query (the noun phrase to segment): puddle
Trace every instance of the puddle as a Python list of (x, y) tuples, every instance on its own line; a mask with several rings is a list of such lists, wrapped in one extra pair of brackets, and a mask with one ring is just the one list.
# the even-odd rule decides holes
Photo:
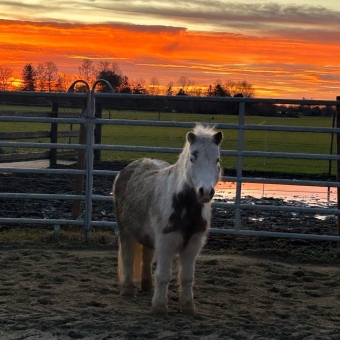
[[(306, 206), (323, 207), (336, 206), (337, 191), (336, 187), (327, 188), (327, 187), (300, 186), (276, 184), (250, 183), (242, 183), (242, 187), (241, 198), (244, 199), (250, 196), (258, 199), (265, 198), (281, 199), (287, 202), (292, 201), (297, 201)], [(219, 182), (215, 188), (216, 190), (215, 199), (222, 199), (228, 202), (232, 202), (235, 198), (236, 194), (236, 182)], [(325, 216), (320, 216), (316, 217), (321, 219)]]
[(262, 217), (257, 218), (253, 217), (250, 217), (249, 220), (255, 222), (263, 222), (264, 220), (264, 218)]
[(320, 215), (316, 214), (318, 215), (314, 215), (314, 219), (315, 218), (319, 220), (325, 221), (328, 217), (327, 215)]

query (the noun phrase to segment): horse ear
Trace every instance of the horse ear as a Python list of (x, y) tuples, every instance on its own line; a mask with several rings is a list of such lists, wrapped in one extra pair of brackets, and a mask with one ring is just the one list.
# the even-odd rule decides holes
[(188, 133), (187, 134), (187, 140), (190, 144), (191, 146), (194, 142), (195, 144), (196, 138), (196, 137), (195, 133), (191, 132), (190, 132)]
[(214, 133), (213, 140), (217, 145), (221, 145), (220, 144), (223, 138), (223, 133), (221, 132), (217, 132), (215, 135)]

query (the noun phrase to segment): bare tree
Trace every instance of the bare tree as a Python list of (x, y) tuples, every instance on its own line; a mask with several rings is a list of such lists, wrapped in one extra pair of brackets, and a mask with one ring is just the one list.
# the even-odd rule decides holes
[(251, 84), (244, 80), (239, 82), (229, 81), (223, 86), (223, 88), (227, 94), (227, 96), (233, 97), (237, 96), (241, 96), (246, 98), (250, 98), (254, 97), (254, 90)]
[(96, 77), (96, 73), (97, 73), (95, 66), (93, 65), (93, 61), (92, 61), (88, 59), (83, 59), (83, 62), (81, 66), (79, 68), (78, 66), (79, 75), (82, 79), (89, 83), (92, 83)]
[(194, 82), (185, 76), (181, 76), (178, 80), (177, 82), (180, 87), (180, 93), (185, 95), (189, 94), (190, 90), (191, 87), (194, 86)]
[(172, 96), (173, 94), (173, 82), (169, 82), (167, 86), (166, 93), (164, 93), (168, 96)]
[(45, 89), (45, 77), (44, 73), (45, 73), (43, 64), (41, 63), (39, 64), (38, 65), (36, 71), (36, 86), (39, 91), (44, 91)]
[(72, 76), (68, 75), (64, 73), (59, 73), (58, 78), (56, 82), (55, 89), (58, 92), (66, 92), (71, 84), (72, 84), (73, 80)]
[(98, 73), (102, 72), (100, 71), (106, 72), (110, 70), (110, 62), (106, 61), (101, 61), (99, 62)]
[(158, 95), (160, 91), (159, 88), (159, 82), (157, 78), (158, 77), (153, 76), (150, 81), (149, 90), (149, 94), (152, 95)]
[(146, 87), (146, 82), (143, 78), (139, 78), (134, 81), (131, 82), (132, 93), (135, 94), (148, 94), (148, 91)]
[(121, 83), (119, 87), (118, 88), (118, 92), (123, 93), (127, 93), (131, 94), (132, 93), (131, 89), (130, 82), (127, 76), (122, 76), (121, 79)]
[[(123, 76), (118, 64), (105, 61), (101, 61), (97, 70), (96, 79), (103, 79), (109, 82), (114, 90), (120, 92), (121, 88), (127, 89), (128, 87), (128, 78)], [(98, 88), (100, 92), (105, 92), (108, 90), (107, 86), (103, 84), (99, 84)]]
[(99, 64), (97, 73), (111, 71), (115, 73), (120, 75), (121, 73), (121, 71), (118, 64), (114, 62), (104, 61), (100, 61)]
[(9, 89), (12, 84), (14, 80), (12, 74), (12, 70), (10, 67), (6, 66), (1, 66), (0, 64), (0, 90), (9, 90)]
[(244, 96), (242, 97), (249, 98), (253, 98), (255, 92), (251, 84), (244, 80), (245, 81), (243, 81), (239, 83), (240, 89), (240, 93)]
[(204, 92), (203, 88), (197, 86), (193, 86), (190, 90), (189, 94), (191, 95), (189, 96), (201, 96), (205, 93)]
[(228, 81), (224, 84), (223, 88), (226, 93), (226, 96), (229, 97), (233, 97), (238, 94), (240, 90), (239, 91), (239, 86), (237, 82), (232, 81)]
[(37, 84), (40, 91), (46, 91), (50, 92), (55, 89), (59, 76), (58, 73), (58, 67), (52, 62), (47, 62), (43, 63), (40, 63), (37, 68)]

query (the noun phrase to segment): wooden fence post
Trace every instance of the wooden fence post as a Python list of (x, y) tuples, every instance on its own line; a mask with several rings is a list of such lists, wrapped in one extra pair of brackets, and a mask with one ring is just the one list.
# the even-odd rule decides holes
[[(97, 144), (101, 144), (102, 125), (100, 124), (95, 124), (94, 135), (94, 143)], [(101, 103), (95, 103), (95, 117), (98, 118), (102, 118), (102, 107)], [(95, 149), (94, 152), (94, 160), (96, 161), (100, 161), (101, 159), (101, 150), (97, 149)]]
[[(340, 105), (339, 105), (337, 106), (336, 107), (336, 128), (340, 128)], [(339, 157), (340, 153), (340, 133), (337, 133), (337, 139), (336, 137), (337, 145), (337, 154)], [(340, 181), (340, 160), (337, 160), (337, 181)], [(337, 191), (337, 208), (340, 209), (340, 189), (338, 186)], [(337, 235), (340, 236), (340, 215), (337, 215)], [(340, 96), (337, 96), (335, 100), (340, 101)], [(338, 242), (338, 247), (340, 247), (340, 242)]]
[[(83, 191), (84, 175), (75, 175), (75, 180), (74, 195), (81, 195)], [(85, 170), (85, 159), (86, 149), (78, 149), (77, 168), (79, 170)], [(73, 202), (72, 219), (75, 220), (80, 217), (81, 213), (81, 200), (74, 200)], [(86, 128), (84, 124), (80, 124), (79, 144), (86, 144)], [(82, 107), (82, 113), (87, 109), (87, 99), (84, 99)], [(72, 231), (77, 231), (79, 230), (77, 225), (73, 225), (71, 228)]]
[[(58, 141), (58, 123), (51, 123), (50, 138), (50, 142), (53, 143), (57, 143)], [(55, 148), (51, 148), (50, 151), (50, 168), (52, 168), (56, 167), (57, 163), (57, 149)], [(53, 101), (52, 105), (51, 118), (58, 118), (58, 103)]]

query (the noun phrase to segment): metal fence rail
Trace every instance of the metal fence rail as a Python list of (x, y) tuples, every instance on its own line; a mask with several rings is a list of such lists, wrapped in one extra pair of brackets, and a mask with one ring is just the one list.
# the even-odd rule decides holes
[[(63, 118), (4, 116), (0, 116), (0, 121), (11, 122), (85, 124), (87, 132), (86, 145), (80, 144), (16, 142), (0, 141), (0, 147), (41, 148), (57, 148), (86, 150), (86, 170), (62, 169), (21, 169), (8, 167), (0, 169), (1, 173), (20, 173), (86, 175), (86, 191), (84, 195), (19, 193), (0, 192), (0, 198), (43, 200), (49, 199), (68, 200), (85, 200), (85, 211), (77, 220), (63, 219), (4, 218), (0, 218), (0, 224), (41, 224), (58, 226), (63, 225), (83, 225), (87, 241), (89, 240), (92, 226), (114, 227), (116, 235), (118, 234), (118, 227), (116, 222), (92, 221), (92, 202), (113, 200), (110, 196), (94, 195), (92, 188), (93, 176), (114, 176), (119, 172), (115, 171), (93, 169), (93, 150), (109, 150), (172, 153), (180, 153), (182, 149), (178, 148), (93, 144), (94, 124), (176, 127), (189, 128), (195, 126), (193, 122), (150, 121), (115, 119), (101, 119), (95, 118), (94, 104), (96, 98), (113, 96), (117, 98), (131, 98), (131, 95), (115, 94), (100, 94), (94, 92), (94, 86), (87, 94), (57, 93), (43, 93), (49, 98), (66, 98), (79, 96), (87, 99), (88, 105), (87, 111), (80, 118)], [(275, 152), (251, 151), (244, 151), (244, 131), (249, 130), (279, 131), (325, 133), (340, 134), (340, 128), (310, 127), (299, 126), (295, 127), (272, 125), (255, 125), (245, 124), (245, 103), (303, 104), (310, 105), (327, 105), (340, 106), (340, 101), (295, 100), (240, 98), (206, 98), (154, 96), (134, 95), (135, 100), (150, 99), (160, 101), (186, 101), (233, 102), (239, 104), (239, 124), (213, 124), (220, 129), (233, 129), (238, 131), (238, 145), (236, 150), (221, 150), (221, 155), (237, 157), (237, 165), (236, 176), (224, 176), (221, 180), (237, 182), (235, 203), (214, 202), (212, 206), (220, 208), (232, 208), (235, 212), (235, 224), (233, 229), (220, 228), (211, 228), (211, 233), (224, 234), (309, 239), (332, 241), (340, 241), (340, 236), (328, 235), (299, 234), (295, 233), (243, 230), (241, 223), (241, 210), (260, 210), (314, 213), (340, 216), (340, 209), (287, 206), (273, 206), (253, 204), (242, 204), (241, 198), (242, 183), (261, 183), (319, 186), (340, 187), (340, 182), (278, 179), (244, 177), (242, 170), (244, 157), (294, 158), (299, 159), (318, 159), (340, 161), (340, 155)], [(41, 96), (41, 93), (30, 92), (22, 95), (29, 96)]]

